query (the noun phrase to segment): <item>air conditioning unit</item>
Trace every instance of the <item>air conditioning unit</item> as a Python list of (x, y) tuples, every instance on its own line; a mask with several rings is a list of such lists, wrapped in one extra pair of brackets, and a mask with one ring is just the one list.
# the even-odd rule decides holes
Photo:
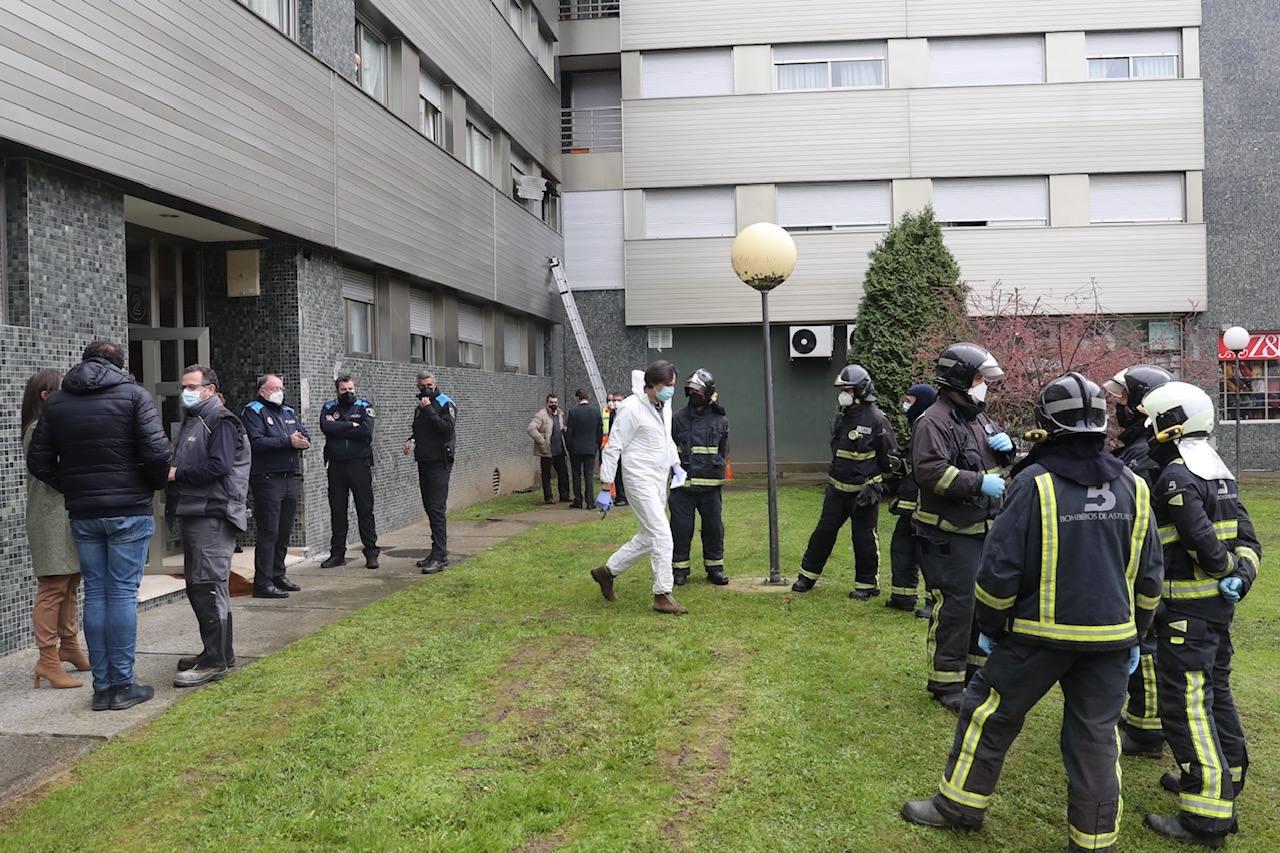
[(849, 349), (854, 348), (854, 340), (855, 326), (853, 323), (849, 323), (846, 328), (847, 336), (847, 344)]
[(544, 197), (547, 183), (546, 179), (535, 176), (518, 176), (517, 181), (517, 194), (521, 200), (540, 202)]
[(802, 358), (831, 358), (833, 354), (834, 342), (834, 326), (793, 326), (789, 328), (790, 342), (790, 355), (791, 359)]

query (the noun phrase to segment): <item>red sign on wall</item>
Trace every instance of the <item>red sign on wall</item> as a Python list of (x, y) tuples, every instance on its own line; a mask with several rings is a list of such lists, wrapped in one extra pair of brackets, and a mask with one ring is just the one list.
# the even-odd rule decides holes
[[(1280, 359), (1280, 332), (1266, 332), (1252, 335), (1248, 345), (1242, 352), (1242, 360), (1275, 360)], [(1236, 356), (1234, 352), (1226, 348), (1221, 335), (1219, 339), (1219, 361), (1229, 361), (1234, 360)]]

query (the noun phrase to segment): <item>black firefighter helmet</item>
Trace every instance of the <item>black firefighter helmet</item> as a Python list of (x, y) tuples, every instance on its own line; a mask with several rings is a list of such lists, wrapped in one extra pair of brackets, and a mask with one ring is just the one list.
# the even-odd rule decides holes
[(1139, 414), (1139, 407), (1148, 393), (1152, 390), (1173, 381), (1172, 375), (1162, 367), (1148, 364), (1138, 364), (1122, 370), (1103, 384), (1106, 391), (1118, 397), (1127, 393), (1126, 407), (1134, 414)]
[(864, 402), (875, 402), (876, 398), (872, 379), (868, 371), (859, 364), (849, 364), (842, 369), (834, 380), (833, 385), (848, 390), (856, 400)]
[(697, 368), (688, 378), (684, 386), (687, 397), (695, 392), (700, 393), (708, 403), (716, 398), (716, 388), (714, 376), (707, 370), (703, 368)]
[(937, 358), (935, 366), (935, 381), (941, 386), (967, 392), (973, 385), (973, 378), (980, 372), (990, 383), (1004, 378), (1004, 373), (991, 353), (979, 345), (967, 342), (958, 342), (944, 349)]
[(1035, 416), (1038, 427), (1051, 439), (1069, 434), (1105, 434), (1107, 429), (1107, 404), (1102, 389), (1094, 382), (1077, 372), (1071, 372), (1053, 380), (1041, 390), (1035, 405)]

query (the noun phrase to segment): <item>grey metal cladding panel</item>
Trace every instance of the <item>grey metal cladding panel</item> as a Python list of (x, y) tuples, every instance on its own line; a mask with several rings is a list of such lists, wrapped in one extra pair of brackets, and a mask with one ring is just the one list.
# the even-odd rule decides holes
[(558, 36), (558, 31), (560, 3), (559, 0), (533, 0), (533, 4), (537, 9), (542, 19), (554, 35)]
[(337, 149), (338, 199), (338, 248), (465, 292), (491, 299), (494, 289), (494, 259), (491, 185), (409, 127), (390, 118), (387, 111), (355, 87), (340, 82), (335, 103), (339, 115)]
[(621, 19), (623, 51), (719, 45), (763, 44), (805, 41), (826, 41), (902, 37), (907, 31), (906, 0), (729, 0), (624, 0)]
[(496, 299), (500, 302), (545, 318), (552, 318), (556, 294), (548, 263), (550, 256), (563, 256), (563, 242), (561, 236), (512, 200), (495, 191), (497, 275)]
[(1160, 80), (911, 90), (911, 169), (915, 177), (1077, 173), (1203, 169), (1204, 162), (1202, 84), (1200, 80)]
[(1200, 25), (1202, 0), (1033, 0), (965, 0), (906, 0), (910, 37), (951, 35), (1180, 27)]
[(873, 179), (909, 176), (907, 90), (865, 90), (861, 91), (800, 93), (625, 101), (624, 108), (626, 135), (625, 186), (634, 187)]
[(493, 6), (491, 0), (379, 0), (376, 5), (426, 57), (437, 66), (476, 103), (486, 112), (491, 112), (493, 104), (493, 84), (490, 47)]
[[(329, 72), (300, 52), (262, 44), (264, 25), (227, 3), (173, 6), (158, 3), (31, 0), (8, 9), (0, 24), (0, 102), (0, 135), (224, 211), (326, 243), (333, 237)], [(292, 80), (293, 90), (283, 93), (256, 84), (258, 78)], [(236, 69), (252, 69), (252, 76), (239, 74)]]
[(557, 88), (518, 38), (497, 12), (493, 9), (493, 71), (495, 83), (495, 102), (492, 116), (502, 128), (557, 178), (561, 177), (559, 112), (560, 96)]

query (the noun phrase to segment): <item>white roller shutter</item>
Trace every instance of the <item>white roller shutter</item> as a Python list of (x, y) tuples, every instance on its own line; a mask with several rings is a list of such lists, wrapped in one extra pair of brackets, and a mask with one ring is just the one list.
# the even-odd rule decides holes
[(1094, 175), (1090, 176), (1090, 221), (1098, 223), (1183, 221), (1185, 217), (1185, 181), (1183, 173), (1149, 173), (1145, 174), (1116, 174)]
[(409, 329), (411, 334), (427, 337), (433, 337), (433, 301), (431, 293), (424, 291), (412, 289), (409, 294)]
[(434, 78), (424, 71), (420, 71), (420, 81), (419, 92), (421, 97), (425, 99), (439, 110), (443, 110), (443, 92), (441, 84)]
[(1038, 36), (1027, 36), (929, 39), (929, 86), (959, 86), (1040, 83), (1045, 81), (1044, 38)]
[(504, 366), (518, 368), (522, 362), (519, 343), (519, 321), (514, 318), (506, 317), (504, 321), (503, 337), (504, 345)]
[(647, 52), (642, 55), (642, 94), (647, 98), (722, 95), (732, 94), (733, 88), (732, 50), (728, 48), (705, 49)]
[(1045, 177), (1000, 177), (994, 178), (938, 179), (933, 181), (933, 202), (937, 220), (942, 223), (985, 223), (989, 225), (1045, 225), (1048, 219), (1048, 183)]
[(651, 238), (712, 237), (733, 236), (736, 232), (736, 207), (733, 187), (703, 188), (645, 190), (645, 205), (646, 237)]
[(1181, 35), (1178, 30), (1168, 31), (1139, 31), (1088, 33), (1086, 37), (1086, 55), (1090, 58), (1115, 56), (1124, 57), (1139, 55), (1179, 55), (1181, 47)]
[(773, 59), (774, 63), (805, 62), (856, 59), (881, 59), (886, 57), (887, 46), (885, 41), (869, 41), (867, 42), (830, 42), (807, 44), (778, 45), (773, 48)]
[(458, 332), (459, 340), (482, 345), (484, 344), (484, 328), (483, 311), (479, 306), (463, 302), (458, 302)]
[(344, 299), (373, 304), (375, 301), (374, 278), (373, 274), (360, 270), (344, 267), (343, 274), (342, 294)]
[(779, 184), (777, 188), (777, 202), (778, 224), (787, 227), (887, 226), (892, 221), (892, 189), (889, 181)]
[(574, 290), (620, 289), (624, 288), (624, 238), (623, 191), (608, 191), (568, 192), (563, 195), (565, 268), (571, 284)]

